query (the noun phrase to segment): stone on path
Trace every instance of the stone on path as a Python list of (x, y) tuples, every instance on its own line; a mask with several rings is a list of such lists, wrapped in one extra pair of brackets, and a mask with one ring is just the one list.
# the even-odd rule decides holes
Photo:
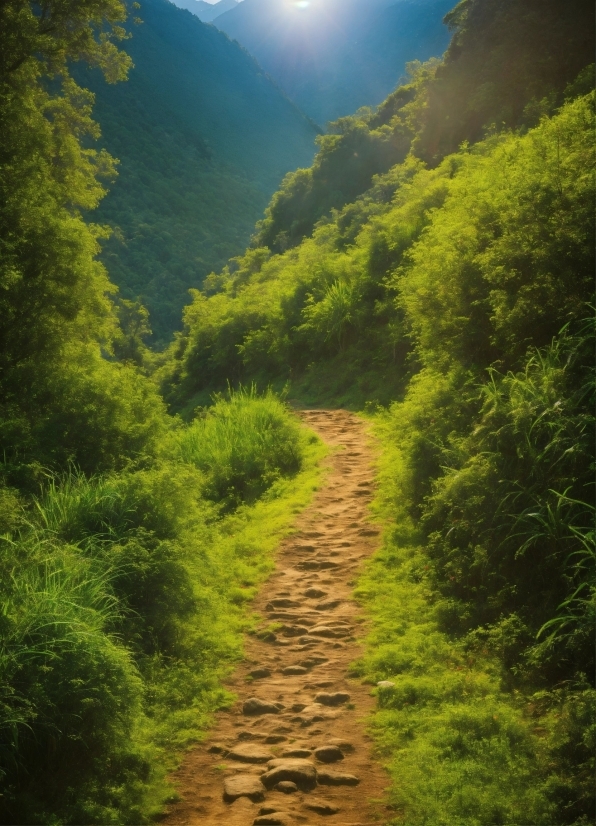
[(359, 784), (360, 780), (355, 776), (350, 774), (325, 770), (319, 770), (317, 773), (317, 779), (320, 784), (338, 786), (343, 785), (354, 786)]
[(262, 775), (260, 779), (263, 785), (268, 789), (272, 788), (282, 781), (290, 781), (296, 784), (299, 788), (306, 789), (311, 789), (316, 786), (317, 778), (317, 773), (313, 764), (307, 760), (297, 759), (280, 759), (269, 762), (269, 771)]
[(332, 610), (337, 607), (341, 604), (342, 600), (338, 599), (330, 600), (320, 603), (315, 606), (315, 610), (320, 611), (328, 611)]
[(241, 744), (231, 748), (228, 752), (227, 757), (232, 760), (236, 760), (241, 762), (254, 763), (268, 763), (273, 757), (271, 752), (259, 745), (251, 744)]
[(282, 758), (292, 758), (307, 759), (311, 757), (311, 751), (307, 749), (297, 748), (283, 752)]
[(248, 675), (254, 679), (261, 679), (266, 678), (271, 676), (271, 672), (269, 668), (263, 667), (252, 670)]
[(308, 673), (308, 669), (305, 667), (297, 665), (291, 665), (293, 666), (288, 666), (282, 669), (282, 674), (285, 676), (300, 676)]
[(343, 627), (316, 626), (309, 629), (307, 633), (312, 636), (334, 639), (335, 638), (348, 636), (351, 632), (351, 629)]
[(317, 761), (325, 763), (332, 763), (344, 759), (344, 755), (340, 749), (337, 746), (327, 745), (315, 749), (314, 756)]
[(319, 692), (315, 697), (315, 702), (327, 706), (337, 706), (347, 702), (350, 700), (350, 695), (345, 692), (334, 692), (336, 693)]
[(290, 794), (294, 793), (298, 791), (298, 787), (295, 782), (289, 781), (282, 781), (277, 783), (274, 789), (281, 792), (285, 794)]
[(246, 797), (255, 803), (264, 800), (264, 790), (263, 785), (258, 777), (254, 775), (244, 775), (240, 774), (224, 779), (224, 799), (228, 802), (232, 802), (241, 797)]
[(328, 592), (314, 587), (310, 587), (307, 591), (304, 592), (305, 597), (314, 599), (321, 598), (327, 596)]
[(338, 747), (344, 754), (354, 752), (354, 747), (352, 743), (344, 739), (340, 738), (330, 738), (327, 744)]
[(310, 798), (304, 803), (304, 807), (309, 810), (321, 815), (330, 815), (337, 814), (341, 808), (326, 801), (314, 798)]
[(284, 813), (272, 813), (255, 818), (253, 822), (254, 826), (286, 826), (292, 822), (288, 815)]
[(243, 705), (243, 713), (246, 715), (252, 715), (252, 716), (268, 714), (277, 714), (280, 712), (280, 708), (276, 705), (270, 702), (259, 699), (260, 698), (253, 697), (245, 701)]

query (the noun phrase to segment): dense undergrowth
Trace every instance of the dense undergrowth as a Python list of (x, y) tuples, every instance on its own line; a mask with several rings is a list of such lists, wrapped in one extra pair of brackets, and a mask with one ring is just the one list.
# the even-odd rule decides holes
[(316, 459), (320, 451), (275, 397), (245, 392), (217, 401), (214, 407), (189, 425), (172, 430), (169, 450), (150, 467), (91, 477), (74, 470), (48, 477), (38, 496), (22, 497), (3, 487), (1, 553), (2, 577), (1, 613), (2, 619), (0, 737), (2, 760), (2, 823), (142, 823), (158, 810), (166, 789), (163, 776), (181, 748), (203, 736), (211, 712), (230, 700), (219, 685), (231, 663), (242, 654), (242, 632), (250, 628), (251, 619), (246, 609), (258, 585), (272, 568), (273, 550), (309, 497), (317, 479)]

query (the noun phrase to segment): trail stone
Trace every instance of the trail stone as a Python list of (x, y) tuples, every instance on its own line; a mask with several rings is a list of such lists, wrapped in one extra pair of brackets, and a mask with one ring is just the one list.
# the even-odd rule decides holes
[(270, 806), (262, 806), (259, 810), (259, 815), (265, 815), (275, 813), (278, 811), (276, 807)]
[(252, 670), (248, 675), (254, 679), (259, 679), (266, 678), (271, 676), (271, 672), (269, 668), (264, 667), (263, 668), (259, 668)]
[(308, 598), (314, 599), (321, 598), (327, 596), (328, 592), (312, 587), (304, 592), (304, 595)]
[(291, 706), (291, 711), (295, 713), (299, 713), (308, 706), (304, 703), (296, 703)]
[(224, 801), (231, 802), (241, 797), (246, 797), (255, 802), (259, 802), (264, 800), (264, 788), (259, 778), (254, 775), (240, 774), (224, 779)]
[(254, 826), (286, 826), (291, 823), (291, 821), (288, 815), (284, 813), (272, 813), (255, 818), (253, 822)]
[(321, 815), (331, 815), (336, 814), (340, 811), (340, 807), (334, 805), (325, 801), (313, 798), (311, 798), (303, 804), (306, 809)]
[(271, 789), (279, 783), (283, 781), (290, 781), (296, 784), (299, 788), (308, 790), (314, 788), (316, 784), (317, 773), (313, 763), (302, 759), (282, 759), (270, 761), (269, 766), (269, 770), (260, 777), (261, 781), (267, 789)]
[(320, 611), (328, 611), (332, 610), (337, 607), (341, 604), (342, 600), (338, 599), (333, 599), (335, 600), (331, 600), (324, 602), (320, 603), (315, 606), (315, 610)]
[(251, 741), (261, 739), (265, 736), (262, 732), (254, 732), (244, 729), (237, 733), (237, 738), (242, 741)]
[(344, 759), (344, 755), (340, 749), (336, 746), (328, 745), (315, 749), (314, 754), (315, 759), (324, 763), (332, 763)]
[(282, 633), (286, 636), (291, 637), (296, 637), (304, 635), (309, 633), (309, 629), (304, 626), (294, 626), (284, 625), (282, 629)]
[(341, 750), (344, 754), (354, 752), (354, 747), (352, 743), (344, 739), (338, 738), (332, 738), (327, 741), (329, 745), (335, 746)]
[(216, 743), (211, 745), (208, 749), (208, 753), (215, 754), (226, 754), (228, 750), (226, 746)]
[(296, 665), (292, 665), (294, 666), (289, 666), (282, 669), (282, 674), (285, 676), (300, 676), (308, 673), (308, 669), (302, 666)]
[(390, 689), (394, 687), (395, 687), (395, 683), (391, 681), (387, 680), (385, 680), (377, 682), (377, 687), (381, 688), (382, 689)]
[(328, 770), (321, 770), (317, 772), (317, 779), (320, 784), (338, 786), (342, 785), (355, 786), (359, 784), (360, 780), (355, 776), (347, 773), (335, 772)]
[(333, 569), (339, 567), (339, 563), (330, 561), (306, 560), (299, 563), (296, 567), (302, 570), (326, 570)]
[(344, 637), (350, 634), (350, 629), (342, 627), (316, 626), (308, 630), (308, 635), (331, 639), (333, 638)]
[(271, 600), (266, 606), (265, 611), (273, 610), (281, 608), (300, 608), (300, 603), (294, 600), (285, 598), (277, 598)]
[(347, 702), (350, 700), (350, 695), (345, 692), (334, 692), (336, 693), (319, 692), (315, 697), (315, 702), (327, 706), (337, 706)]
[(282, 781), (277, 783), (274, 789), (281, 792), (285, 794), (290, 794), (294, 793), (298, 791), (298, 787), (295, 782), (289, 781)]
[(283, 735), (279, 734), (271, 734), (266, 737), (264, 741), (267, 744), (276, 744), (287, 741), (287, 737)]
[(229, 759), (250, 763), (266, 763), (273, 758), (272, 754), (261, 746), (253, 744), (241, 744), (230, 749), (227, 755)]
[(297, 748), (283, 752), (282, 758), (298, 758), (307, 759), (311, 757), (311, 751), (307, 749)]
[(270, 702), (259, 699), (260, 698), (253, 697), (245, 701), (243, 705), (243, 714), (252, 716), (270, 714), (278, 714), (280, 710), (277, 705)]

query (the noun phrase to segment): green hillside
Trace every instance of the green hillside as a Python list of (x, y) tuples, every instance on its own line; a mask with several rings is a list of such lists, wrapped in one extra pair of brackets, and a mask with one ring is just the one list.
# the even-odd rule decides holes
[(320, 125), (354, 112), (362, 106), (374, 106), (382, 102), (404, 74), (406, 62), (416, 59), (426, 60), (432, 56), (440, 57), (448, 44), (449, 34), (441, 19), (453, 4), (448, 0), (435, 0), (423, 4), (392, 0), (313, 0), (305, 7), (283, 0), (244, 0), (232, 10), (214, 19), (213, 24), (244, 46), (297, 104)]
[(118, 177), (94, 218), (118, 230), (105, 247), (103, 259), (125, 299), (140, 300), (148, 307), (155, 343), (165, 343), (179, 326), (182, 307), (188, 302), (188, 288), (200, 286), (205, 276), (246, 247), (255, 223), (286, 172), (313, 159), (316, 130), (268, 79), (248, 54), (221, 33), (165, 0), (145, 0), (139, 12), (144, 22), (131, 28), (132, 37), (125, 45), (135, 64), (126, 84), (108, 87), (94, 71), (77, 72), (78, 81), (96, 95), (95, 115), (102, 127), (102, 145), (119, 160)]

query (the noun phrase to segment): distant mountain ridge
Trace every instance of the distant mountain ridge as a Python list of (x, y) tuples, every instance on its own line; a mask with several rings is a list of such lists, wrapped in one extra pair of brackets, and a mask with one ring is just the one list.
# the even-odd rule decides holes
[(208, 3), (203, 0), (173, 0), (174, 4), (180, 8), (187, 10), (196, 16), (203, 22), (212, 22), (216, 17), (233, 9), (238, 4), (238, 0), (220, 0), (216, 3)]
[(404, 0), (310, 0), (308, 6), (301, 7), (292, 0), (244, 0), (231, 10), (215, 18), (214, 24), (246, 48), (298, 106), (321, 125), (354, 112), (360, 107), (379, 105), (395, 87), (405, 71), (406, 62), (416, 59), (424, 61), (433, 56), (441, 56), (449, 43), (449, 31), (442, 21), (453, 5), (453, 0), (427, 0), (423, 2), (408, 2)]
[(150, 310), (155, 343), (165, 343), (180, 324), (181, 308), (189, 301), (188, 288), (199, 287), (209, 273), (220, 269), (229, 258), (243, 251), (270, 198), (288, 171), (311, 164), (315, 151), (316, 126), (266, 77), (254, 59), (224, 34), (166, 0), (143, 0), (140, 13), (143, 23), (132, 28), (132, 37), (125, 45), (135, 64), (127, 82), (108, 86), (94, 70), (76, 72), (79, 83), (96, 94), (95, 116), (102, 128), (102, 144), (120, 161), (118, 178), (92, 220), (113, 226), (117, 232), (105, 246), (103, 259), (124, 298), (141, 300)]

